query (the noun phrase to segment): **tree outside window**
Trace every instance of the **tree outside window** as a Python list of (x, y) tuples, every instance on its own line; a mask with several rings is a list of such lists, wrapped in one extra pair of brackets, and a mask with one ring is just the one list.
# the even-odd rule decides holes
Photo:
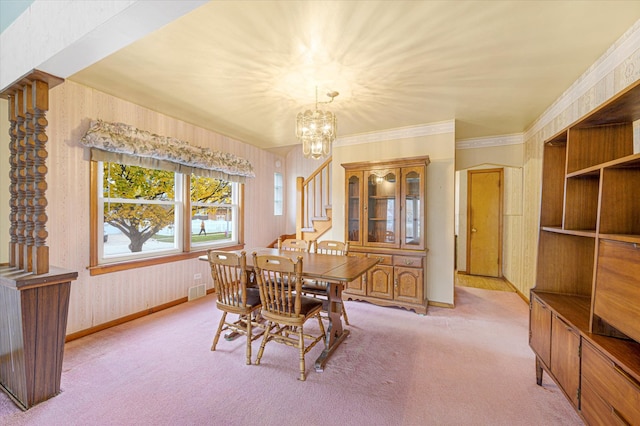
[[(98, 212), (102, 212), (103, 238), (98, 238), (98, 262), (102, 264), (143, 257), (150, 257), (182, 252), (185, 247), (196, 246), (201, 249), (218, 245), (229, 245), (237, 243), (238, 217), (238, 184), (222, 180), (147, 168), (114, 163), (104, 162), (97, 169), (102, 173), (99, 182)], [(189, 186), (189, 197), (182, 193), (185, 179)]]

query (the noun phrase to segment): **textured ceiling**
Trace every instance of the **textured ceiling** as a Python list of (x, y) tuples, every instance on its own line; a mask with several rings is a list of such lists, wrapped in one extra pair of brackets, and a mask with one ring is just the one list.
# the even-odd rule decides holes
[(215, 1), (204, 5), (70, 77), (69, 79), (177, 118), (269, 150), (295, 144), (295, 114), (314, 105), (316, 85), (322, 102), (329, 90), (341, 92), (332, 104), (320, 106), (334, 111), (338, 118), (338, 137), (456, 119), (456, 139), (521, 133), (627, 30), (640, 18), (640, 1), (420, 1), (400, 2), (342, 1), (320, 2), (296, 1)]

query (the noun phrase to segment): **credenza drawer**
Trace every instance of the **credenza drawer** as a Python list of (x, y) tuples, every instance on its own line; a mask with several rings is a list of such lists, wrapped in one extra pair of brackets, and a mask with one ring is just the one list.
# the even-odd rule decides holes
[(587, 380), (583, 380), (581, 388), (581, 412), (588, 425), (615, 425), (624, 426), (628, 425), (612, 408), (612, 407), (603, 400), (597, 393), (592, 385)]
[(594, 314), (601, 318), (607, 323), (636, 341), (640, 342), (640, 294), (640, 244), (627, 243), (602, 239), (599, 244), (599, 248), (594, 295)]
[(377, 258), (381, 259), (379, 263), (379, 265), (393, 265), (393, 256), (391, 255), (380, 254), (374, 253), (369, 253), (368, 256), (370, 258)]
[(618, 417), (629, 424), (640, 424), (640, 384), (620, 367), (600, 353), (595, 347), (583, 339), (582, 356), (582, 378), (592, 389), (607, 404), (611, 407), (612, 416)]
[(422, 268), (422, 257), (404, 256), (394, 256), (393, 263), (394, 261), (394, 266), (411, 267)]

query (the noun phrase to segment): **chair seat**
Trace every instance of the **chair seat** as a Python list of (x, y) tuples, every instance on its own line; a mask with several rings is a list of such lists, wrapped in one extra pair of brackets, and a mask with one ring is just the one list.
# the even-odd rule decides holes
[[(315, 310), (322, 309), (323, 304), (322, 300), (312, 297), (305, 296), (301, 296), (300, 299), (301, 303), (300, 316), (302, 318), (309, 316), (309, 314), (314, 312)], [(263, 312), (263, 315), (267, 318), (271, 317), (268, 312)]]
[[(262, 304), (259, 295), (259, 290), (256, 288), (247, 288), (247, 294), (246, 309), (249, 310)], [(238, 308), (238, 307), (233, 305), (229, 305), (219, 301), (217, 301), (217, 305), (221, 307), (228, 307), (230, 311), (243, 310)], [(233, 297), (233, 301), (237, 303), (240, 296)]]
[(301, 311), (300, 313), (306, 316), (310, 313), (319, 308), (321, 309), (323, 305), (322, 301), (313, 297), (301, 296)]

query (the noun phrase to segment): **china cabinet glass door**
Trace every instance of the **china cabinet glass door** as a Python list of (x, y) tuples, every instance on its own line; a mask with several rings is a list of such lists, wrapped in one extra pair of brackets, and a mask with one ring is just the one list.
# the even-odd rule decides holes
[(371, 246), (382, 246), (397, 247), (399, 242), (398, 239), (398, 211), (399, 207), (398, 200), (398, 196), (397, 171), (395, 170), (374, 170), (366, 172), (367, 210), (367, 226), (366, 243)]
[(362, 215), (362, 172), (347, 172), (346, 177), (348, 183), (347, 188), (347, 240), (350, 244), (361, 245), (362, 243), (361, 231), (362, 221), (361, 219)]
[(424, 203), (423, 199), (424, 195), (424, 181), (422, 172), (423, 168), (402, 168), (402, 202), (401, 206), (402, 212), (402, 236), (401, 247), (411, 249), (420, 249), (424, 248), (423, 228), (425, 224), (422, 224)]

